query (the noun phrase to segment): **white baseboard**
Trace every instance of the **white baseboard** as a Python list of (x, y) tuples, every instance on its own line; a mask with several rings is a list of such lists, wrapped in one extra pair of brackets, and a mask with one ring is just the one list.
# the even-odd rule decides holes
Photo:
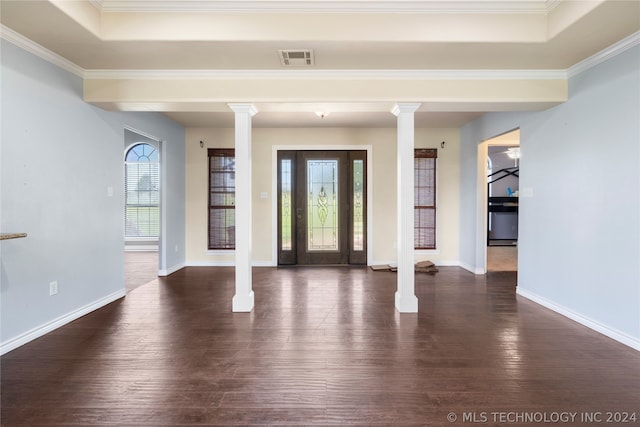
[(235, 261), (187, 261), (186, 264), (187, 267), (231, 267), (235, 266)]
[(461, 265), (459, 261), (443, 260), (439, 261), (434, 261), (434, 263), (436, 266), (447, 267), (460, 267)]
[(460, 262), (459, 265), (462, 268), (474, 274), (478, 275), (482, 275), (486, 273), (485, 269), (481, 268), (477, 268), (462, 262)]
[(158, 276), (162, 277), (167, 276), (185, 267), (185, 263), (179, 263), (167, 269), (162, 269), (158, 271)]
[(10, 339), (0, 344), (0, 356), (44, 335), (81, 317), (106, 305), (121, 298), (125, 297), (127, 291), (123, 288), (92, 303), (84, 306), (80, 308), (24, 333), (16, 337)]
[[(235, 267), (235, 261), (188, 261), (185, 266), (192, 267)], [(252, 264), (253, 267), (277, 267), (277, 264), (270, 261), (254, 261)]]
[(640, 339), (634, 337), (605, 325), (599, 322), (582, 315), (568, 308), (558, 304), (525, 289), (518, 287), (516, 291), (517, 294), (581, 324), (591, 329), (617, 341), (634, 349), (640, 351)]
[[(235, 261), (187, 261), (185, 266), (190, 267), (235, 267)], [(270, 261), (254, 261), (252, 264), (253, 267), (277, 267), (277, 263)], [(434, 261), (435, 265), (444, 267), (447, 266), (453, 266), (457, 267), (461, 265), (459, 261), (454, 261), (445, 260), (441, 261)], [(396, 260), (392, 261), (381, 261), (369, 262), (367, 266), (380, 265), (396, 264)], [(479, 270), (482, 272), (474, 274), (484, 274), (484, 270)]]
[(269, 261), (254, 261), (252, 264), (253, 267), (277, 267), (277, 263), (276, 263)]

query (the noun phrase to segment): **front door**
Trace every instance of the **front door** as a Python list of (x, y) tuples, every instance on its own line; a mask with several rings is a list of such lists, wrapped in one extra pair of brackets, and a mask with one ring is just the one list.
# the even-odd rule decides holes
[(299, 264), (303, 265), (324, 264), (366, 264), (366, 151), (278, 151), (278, 264), (283, 265)]

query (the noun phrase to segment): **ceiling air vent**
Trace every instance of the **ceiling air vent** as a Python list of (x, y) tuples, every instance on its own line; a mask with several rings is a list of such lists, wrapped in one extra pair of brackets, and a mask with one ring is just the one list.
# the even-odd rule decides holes
[(314, 60), (313, 51), (304, 49), (302, 50), (280, 50), (278, 51), (281, 63), (284, 66), (290, 67), (292, 66), (296, 67), (305, 66), (314, 66)]

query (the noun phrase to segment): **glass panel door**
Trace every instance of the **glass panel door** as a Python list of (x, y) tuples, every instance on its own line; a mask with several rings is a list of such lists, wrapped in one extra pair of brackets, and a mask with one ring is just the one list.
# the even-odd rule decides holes
[(302, 264), (366, 264), (366, 151), (278, 151), (278, 217), (278, 265)]
[(297, 202), (297, 264), (348, 264), (349, 258), (348, 220), (349, 190), (347, 185), (348, 151), (303, 151), (298, 153), (297, 159), (298, 163), (297, 177), (298, 181)]

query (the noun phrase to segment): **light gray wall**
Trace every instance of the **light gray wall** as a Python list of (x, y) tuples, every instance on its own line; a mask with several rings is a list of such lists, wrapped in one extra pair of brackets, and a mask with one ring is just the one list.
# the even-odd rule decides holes
[[(28, 238), (4, 241), (1, 246), (0, 273), (0, 342), (4, 351), (48, 328), (54, 327), (84, 310), (99, 305), (124, 293), (124, 222), (123, 218), (124, 194), (123, 141), (125, 125), (159, 137), (165, 141), (167, 186), (165, 193), (167, 205), (165, 235), (167, 246), (174, 248), (166, 257), (166, 266), (184, 265), (184, 129), (160, 114), (107, 112), (83, 102), (81, 79), (3, 40), (1, 77), (2, 113), (0, 226), (3, 232), (27, 232)], [(49, 297), (49, 282), (58, 280), (59, 293)], [(108, 187), (113, 189), (113, 195), (108, 195)]]
[[(519, 260), (518, 291), (633, 346), (640, 345), (640, 47), (635, 47), (570, 79), (569, 101), (555, 108), (539, 113), (488, 114), (462, 128), (461, 162), (476, 168), (475, 157), (478, 143), (488, 138), (519, 127), (521, 136), (519, 234)], [(461, 255), (464, 262), (479, 264), (479, 249), (473, 209), (477, 185), (474, 173), (463, 166), (461, 170)]]

